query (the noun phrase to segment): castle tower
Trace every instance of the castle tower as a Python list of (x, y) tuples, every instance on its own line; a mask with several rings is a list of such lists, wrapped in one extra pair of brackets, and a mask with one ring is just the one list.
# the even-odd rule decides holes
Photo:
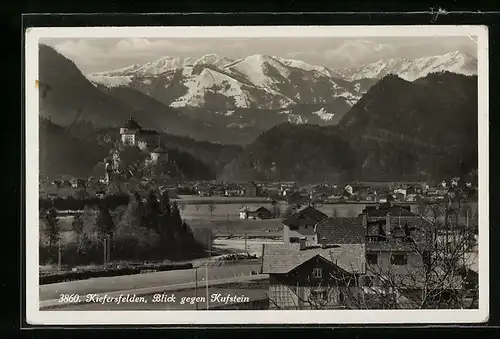
[(132, 145), (136, 145), (136, 139), (137, 135), (142, 129), (142, 128), (131, 116), (128, 121), (120, 128), (120, 133), (121, 139), (124, 144)]
[(168, 154), (163, 148), (159, 147), (156, 147), (151, 153), (151, 161), (155, 163), (159, 161), (167, 161), (168, 159)]

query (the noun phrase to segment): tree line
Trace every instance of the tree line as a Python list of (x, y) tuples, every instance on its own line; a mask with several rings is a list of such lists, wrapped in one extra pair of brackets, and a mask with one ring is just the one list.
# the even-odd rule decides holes
[(103, 263), (105, 249), (103, 244), (108, 243), (109, 260), (183, 260), (203, 256), (206, 245), (203, 240), (197, 240), (188, 224), (181, 217), (177, 202), (170, 202), (167, 192), (160, 194), (151, 189), (144, 201), (138, 192), (134, 192), (125, 208), (112, 209), (108, 200), (102, 199), (95, 209), (87, 206), (83, 214), (75, 216), (72, 223), (71, 232), (73, 236), (69, 239), (64, 240), (61, 225), (56, 209), (52, 207), (43, 211), (41, 217), (41, 227), (43, 241), (40, 245), (40, 264), (57, 263), (58, 257), (62, 257), (62, 264), (68, 266)]
[(129, 194), (123, 193), (118, 193), (114, 194), (107, 195), (102, 198), (97, 197), (81, 198), (76, 198), (72, 196), (62, 197), (58, 197), (54, 199), (46, 198), (39, 198), (39, 207), (42, 212), (48, 209), (53, 208), (57, 210), (82, 210), (86, 207), (93, 207), (101, 205), (104, 203), (109, 209), (114, 210), (119, 206), (128, 205), (130, 198)]

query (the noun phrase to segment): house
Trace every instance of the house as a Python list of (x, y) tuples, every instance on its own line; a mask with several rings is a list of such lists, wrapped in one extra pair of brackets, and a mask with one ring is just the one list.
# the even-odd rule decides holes
[(258, 185), (253, 181), (250, 182), (244, 186), (244, 195), (248, 197), (256, 197), (260, 196), (260, 189)]
[(250, 207), (246, 206), (239, 209), (240, 219), (252, 219), (257, 220), (268, 219), (272, 218), (272, 214), (270, 210), (266, 208), (261, 206), (259, 207)]
[(308, 243), (313, 244), (315, 243), (314, 234), (314, 226), (319, 222), (328, 217), (327, 215), (311, 206), (308, 206), (296, 212), (284, 220), (282, 221), (284, 234), (284, 243), (291, 243), (298, 242), (301, 237), (306, 237)]
[(269, 309), (279, 309), (283, 310), (298, 309), (336, 309), (351, 308), (351, 296), (357, 293), (356, 282), (365, 272), (364, 257), (365, 249), (363, 244), (348, 244), (325, 248), (317, 247), (307, 247), (304, 240), (297, 244), (264, 244), (262, 252), (262, 274), (269, 274)]
[(207, 197), (212, 196), (212, 189), (208, 187), (198, 187), (196, 191), (197, 191), (198, 196), (203, 197)]
[[(363, 225), (366, 225), (366, 275), (360, 285), (364, 290), (365, 302), (372, 294), (371, 307), (382, 308), (387, 305), (388, 300), (397, 304), (397, 308), (412, 308), (419, 307), (421, 301), (423, 288), (427, 286), (437, 293), (440, 288), (453, 290), (461, 287), (460, 276), (447, 274), (437, 266), (433, 266), (432, 275), (425, 275), (426, 268), (434, 254), (431, 245), (434, 237), (432, 232), (430, 232), (432, 223), (425, 219), (411, 212), (409, 206), (382, 205), (377, 208), (368, 208), (363, 211), (362, 218)], [(389, 291), (385, 290), (388, 280), (393, 286)]]
[(323, 246), (329, 245), (365, 243), (366, 226), (363, 222), (363, 217), (327, 217), (315, 225), (313, 233), (314, 235), (314, 243)]
[(310, 200), (309, 194), (302, 194), (298, 191), (295, 191), (291, 193), (287, 193), (285, 197), (287, 204), (292, 205), (303, 205), (307, 204)]
[(143, 129), (131, 116), (128, 121), (120, 128), (120, 133), (121, 139), (123, 144), (134, 146), (137, 146), (142, 149), (154, 149), (160, 146), (160, 136), (158, 132), (151, 130)]

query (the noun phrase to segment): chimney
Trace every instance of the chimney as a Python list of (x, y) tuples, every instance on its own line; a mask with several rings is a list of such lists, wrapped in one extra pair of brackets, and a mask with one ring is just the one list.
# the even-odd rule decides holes
[(300, 250), (304, 250), (306, 247), (306, 237), (300, 237), (299, 240)]
[(388, 241), (389, 237), (390, 239), (391, 233), (391, 226), (390, 213), (387, 213), (386, 217), (385, 230), (386, 236)]

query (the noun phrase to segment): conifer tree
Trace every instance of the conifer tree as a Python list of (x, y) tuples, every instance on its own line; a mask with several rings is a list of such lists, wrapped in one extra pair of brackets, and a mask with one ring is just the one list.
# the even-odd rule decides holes
[(51, 246), (55, 244), (60, 238), (60, 225), (57, 213), (57, 210), (54, 208), (49, 208), (44, 216), (44, 220), (46, 225), (45, 232), (48, 238), (49, 242), (49, 246)]
[(75, 216), (72, 222), (72, 229), (75, 233), (77, 237), (78, 243), (82, 242), (81, 241), (82, 236), (84, 227), (84, 223), (82, 218), (79, 214)]
[(151, 189), (146, 200), (145, 209), (145, 226), (152, 230), (159, 231), (159, 225), (161, 213), (161, 207), (156, 193)]
[(104, 200), (99, 206), (98, 214), (96, 220), (96, 225), (97, 231), (100, 237), (108, 236), (112, 236), (114, 231), (114, 224), (113, 219), (107, 205)]

